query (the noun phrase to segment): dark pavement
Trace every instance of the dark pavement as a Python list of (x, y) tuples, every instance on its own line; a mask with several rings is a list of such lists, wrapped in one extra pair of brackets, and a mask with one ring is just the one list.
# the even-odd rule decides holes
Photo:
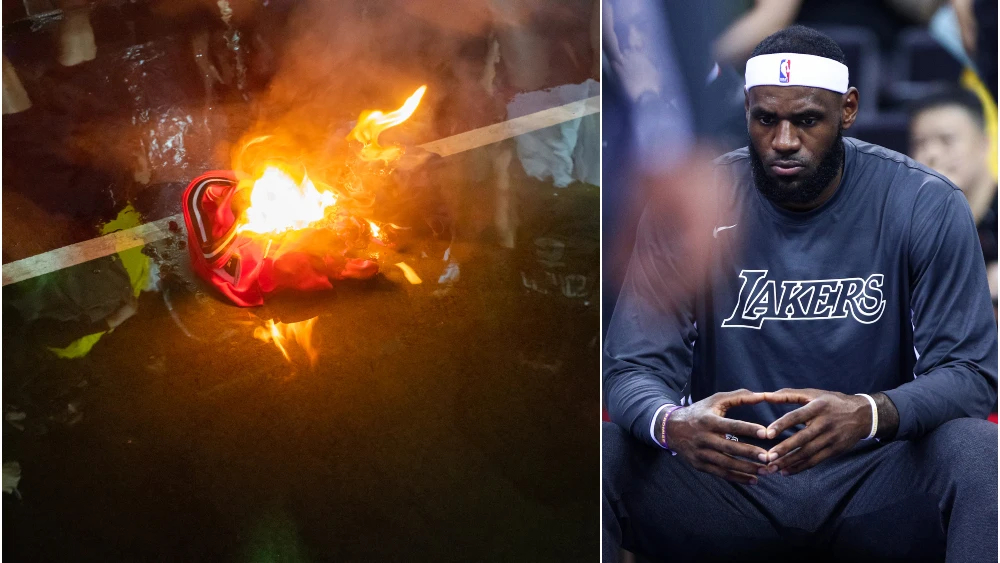
[[(161, 267), (161, 289), (140, 295), (137, 314), (105, 336), (84, 359), (60, 360), (43, 348), (59, 329), (25, 325), (10, 306), (3, 309), (4, 406), (24, 412), (23, 431), (5, 422), (3, 460), (21, 463), (20, 499), (4, 494), (4, 556), (21, 561), (344, 561), (433, 560), (437, 561), (586, 560), (598, 551), (598, 271), (597, 188), (576, 185), (555, 195), (537, 195), (515, 251), (484, 242), (457, 243), (452, 250), (461, 260), (461, 279), (451, 286), (437, 283), (447, 242), (429, 239), (415, 243), (406, 254), (384, 253), (382, 274), (370, 282), (340, 284), (334, 292), (279, 296), (260, 309), (238, 309), (190, 278), (179, 236), (145, 249)], [(319, 361), (315, 370), (295, 347), (290, 365), (273, 345), (253, 338), (253, 330), (269, 318), (291, 322), (314, 317)], [(425, 282), (411, 286), (392, 262), (406, 260)], [(552, 266), (552, 240), (560, 240), (566, 258)]]

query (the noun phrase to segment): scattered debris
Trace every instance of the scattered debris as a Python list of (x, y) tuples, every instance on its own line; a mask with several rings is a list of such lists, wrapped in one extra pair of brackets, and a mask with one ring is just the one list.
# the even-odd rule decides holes
[(79, 402), (72, 402), (67, 404), (66, 419), (66, 423), (68, 426), (72, 426), (80, 422), (83, 418), (83, 413), (79, 409)]
[[(196, 341), (203, 341), (202, 339), (192, 334), (185, 324), (181, 320), (172, 303), (171, 294), (169, 287), (164, 286), (161, 293), (167, 309), (171, 317), (174, 322), (186, 336)], [(196, 300), (199, 294), (196, 294)]]
[(2, 84), (3, 98), (2, 113), (5, 115), (24, 111), (30, 108), (32, 104), (24, 87), (18, 76), (17, 72), (5, 56), (2, 56)]
[(26, 417), (26, 413), (19, 411), (14, 407), (8, 406), (5, 411), (4, 420), (6, 421), (19, 430), (24, 432), (24, 426), (22, 423)]
[(421, 284), (422, 280), (417, 274), (409, 265), (404, 262), (400, 262), (395, 264), (403, 273), (408, 282), (415, 285), (417, 284)]
[(166, 373), (166, 358), (161, 355), (155, 355), (149, 357), (149, 362), (146, 367), (150, 371), (157, 373)]
[(554, 374), (559, 372), (563, 366), (563, 362), (560, 358), (552, 362), (541, 359), (534, 360), (528, 357), (522, 352), (518, 351), (518, 357), (519, 363), (532, 369), (546, 371)]
[(2, 484), (4, 493), (13, 494), (19, 499), (22, 497), (17, 487), (21, 478), (21, 468), (18, 462), (11, 461), (2, 463)]
[[(441, 297), (450, 293), (453, 287), (460, 279), (460, 266), (458, 262), (454, 260), (450, 260), (438, 280), (438, 284), (442, 286), (432, 293), (437, 297)], [(448, 256), (448, 252), (446, 252), (446, 257)]]
[(452, 284), (458, 281), (460, 277), (460, 267), (458, 263), (454, 261), (449, 262), (441, 276), (439, 277), (438, 284)]

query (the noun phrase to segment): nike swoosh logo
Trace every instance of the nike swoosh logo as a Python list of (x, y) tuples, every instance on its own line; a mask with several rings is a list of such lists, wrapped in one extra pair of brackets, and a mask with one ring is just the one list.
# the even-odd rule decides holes
[(737, 224), (732, 224), (734, 225), (726, 226), (718, 226), (713, 229), (713, 238), (717, 238), (719, 232), (725, 230), (733, 228), (737, 226)]

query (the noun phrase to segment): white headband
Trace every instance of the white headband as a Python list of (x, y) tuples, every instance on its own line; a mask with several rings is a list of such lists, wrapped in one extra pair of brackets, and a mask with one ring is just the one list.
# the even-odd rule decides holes
[(825, 89), (843, 94), (848, 91), (849, 75), (847, 66), (829, 58), (797, 53), (762, 54), (751, 58), (746, 65), (745, 77), (747, 90), (753, 87), (762, 85), (785, 86), (805, 86)]

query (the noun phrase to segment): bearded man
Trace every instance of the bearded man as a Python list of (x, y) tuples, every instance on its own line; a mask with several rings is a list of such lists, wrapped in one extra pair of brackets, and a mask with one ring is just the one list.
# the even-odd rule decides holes
[[(700, 225), (653, 204), (643, 213), (626, 279), (605, 339), (604, 397), (612, 422), (603, 426), (603, 538), (605, 559), (615, 559), (621, 547), (660, 561), (878, 560), (972, 562), (997, 561), (997, 427), (985, 420), (997, 400), (997, 332), (976, 227), (963, 193), (945, 177), (894, 151), (842, 136), (858, 116), (859, 92), (850, 85), (842, 51), (827, 35), (796, 25), (769, 36), (756, 47), (746, 69), (745, 107), (750, 146), (719, 157), (706, 185), (690, 186), (692, 197), (713, 198), (716, 223)], [(713, 231), (707, 251), (690, 230)], [(706, 272), (689, 266), (707, 262)]]

